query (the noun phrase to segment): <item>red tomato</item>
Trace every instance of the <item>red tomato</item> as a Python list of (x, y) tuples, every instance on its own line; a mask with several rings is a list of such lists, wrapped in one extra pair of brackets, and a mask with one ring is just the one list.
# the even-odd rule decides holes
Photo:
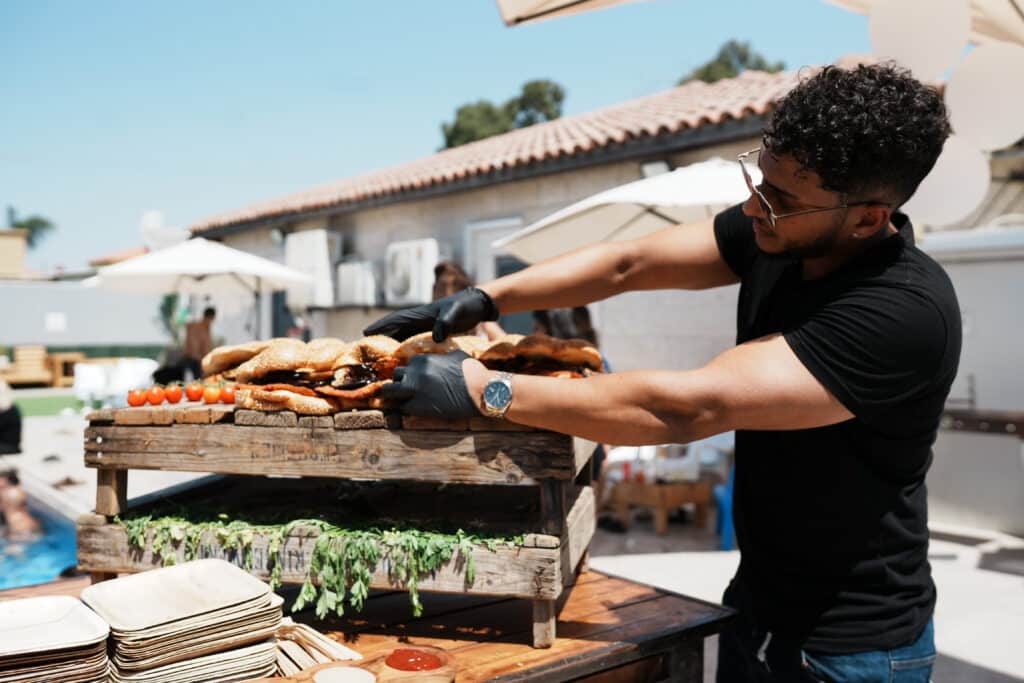
[(128, 392), (127, 399), (128, 406), (137, 407), (144, 405), (147, 399), (147, 394), (144, 390), (138, 389), (133, 389)]
[(203, 392), (203, 399), (204, 403), (211, 404), (216, 403), (219, 401), (221, 394), (221, 388), (217, 386), (207, 386)]
[(185, 394), (189, 401), (200, 401), (203, 397), (204, 389), (203, 385), (197, 382), (192, 382), (185, 388)]
[(226, 385), (221, 388), (220, 397), (220, 401), (225, 404), (231, 404), (235, 403), (235, 385)]
[(182, 387), (176, 383), (165, 388), (165, 395), (168, 402), (174, 404), (178, 403), (181, 400), (183, 393)]
[(163, 388), (159, 386), (151, 386), (146, 394), (147, 401), (152, 405), (156, 406), (162, 404), (165, 399), (165, 392)]

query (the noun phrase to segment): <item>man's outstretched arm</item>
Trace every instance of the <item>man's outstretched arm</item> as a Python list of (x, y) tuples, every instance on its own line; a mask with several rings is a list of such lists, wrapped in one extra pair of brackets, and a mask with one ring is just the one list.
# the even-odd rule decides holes
[(583, 305), (628, 291), (662, 289), (703, 289), (739, 282), (737, 278), (722, 258), (715, 239), (712, 218), (698, 223), (671, 227), (643, 238), (621, 242), (600, 243), (559, 256), (481, 286), (493, 299), (502, 313), (508, 313)]
[(364, 334), (383, 334), (401, 340), (418, 333), (432, 330), (436, 341), (473, 328), (479, 323), (497, 318), (498, 314), (582, 305), (631, 290), (672, 289), (703, 289), (738, 282), (738, 278), (721, 257), (715, 238), (712, 219), (699, 223), (672, 227), (638, 240), (593, 245), (550, 260), (475, 288), (471, 288), (437, 301), (391, 313), (366, 328)]
[[(516, 375), (513, 380), (514, 399), (506, 416), (511, 421), (617, 445), (684, 443), (734, 429), (783, 430), (814, 428), (848, 420), (854, 416), (801, 363), (782, 336), (775, 335), (733, 347), (702, 368), (689, 371), (636, 371), (572, 380)], [(462, 362), (468, 394), (478, 401), (484, 386), (494, 374), (474, 360)]]

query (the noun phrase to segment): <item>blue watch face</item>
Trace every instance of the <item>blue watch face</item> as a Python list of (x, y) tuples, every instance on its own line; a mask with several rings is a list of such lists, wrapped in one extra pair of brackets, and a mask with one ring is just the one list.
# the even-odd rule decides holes
[(490, 406), (496, 408), (504, 407), (511, 399), (511, 389), (505, 384), (498, 381), (492, 381), (485, 387), (484, 394), (484, 400)]

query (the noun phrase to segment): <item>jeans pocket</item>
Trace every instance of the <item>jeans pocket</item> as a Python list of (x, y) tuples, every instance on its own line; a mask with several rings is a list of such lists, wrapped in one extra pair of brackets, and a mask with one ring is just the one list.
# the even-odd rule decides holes
[(929, 683), (936, 655), (931, 655), (909, 659), (895, 659), (891, 661), (892, 683)]

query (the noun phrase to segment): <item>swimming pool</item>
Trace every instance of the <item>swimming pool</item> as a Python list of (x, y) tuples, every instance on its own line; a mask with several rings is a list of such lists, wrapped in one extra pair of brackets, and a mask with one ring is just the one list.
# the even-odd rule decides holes
[(74, 523), (61, 516), (35, 505), (30, 505), (30, 509), (44, 527), (44, 535), (38, 539), (28, 542), (13, 542), (0, 537), (0, 590), (43, 583), (56, 579), (64, 569), (75, 566), (77, 562), (76, 532)]

